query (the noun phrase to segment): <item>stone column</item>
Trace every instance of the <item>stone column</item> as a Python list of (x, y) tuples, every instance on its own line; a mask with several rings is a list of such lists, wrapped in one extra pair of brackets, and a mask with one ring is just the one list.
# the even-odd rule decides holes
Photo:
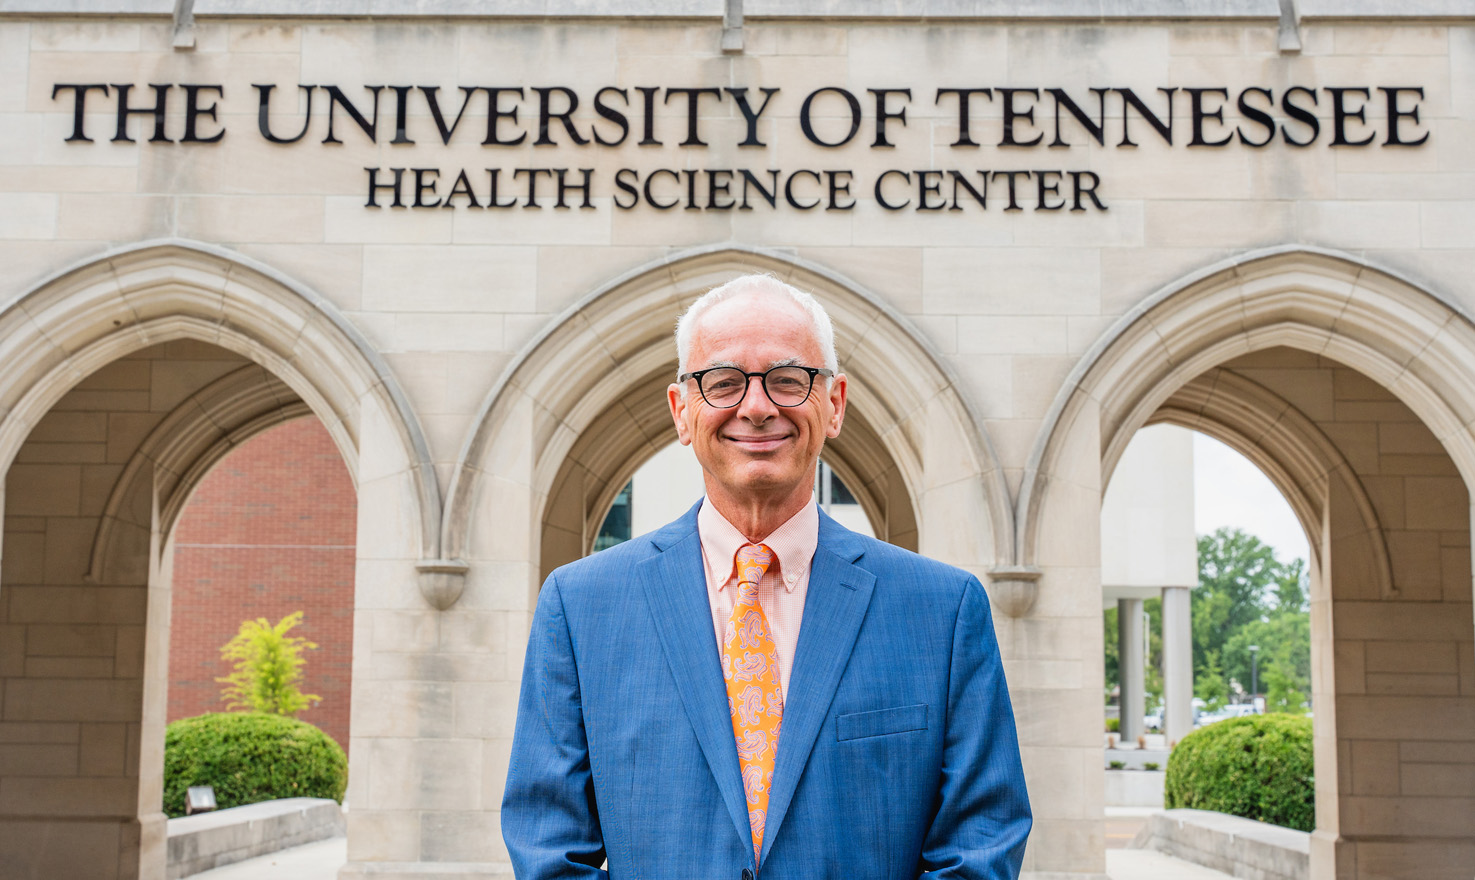
[(1120, 732), (1122, 743), (1134, 743), (1143, 732), (1143, 717), (1145, 712), (1144, 687), (1143, 599), (1118, 599), (1119, 676), (1120, 684)]
[(1166, 587), (1162, 592), (1164, 703), (1163, 731), (1169, 744), (1181, 741), (1192, 729), (1193, 668), (1190, 602), (1191, 590), (1187, 587)]

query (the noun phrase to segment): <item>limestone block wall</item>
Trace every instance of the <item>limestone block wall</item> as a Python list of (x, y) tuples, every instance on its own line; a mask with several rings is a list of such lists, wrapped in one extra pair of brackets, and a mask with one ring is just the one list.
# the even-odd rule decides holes
[[(36, 878), (85, 875), (126, 880), (137, 877), (144, 849), (162, 851), (165, 819), (160, 812), (162, 717), (145, 727), (145, 689), (162, 695), (159, 681), (146, 679), (145, 654), (167, 646), (167, 590), (150, 590), (148, 561), (150, 496), (134, 497), (108, 517), (121, 536), (107, 560), (96, 556), (98, 530), (124, 468), (149, 432), (204, 382), (240, 368), (244, 361), (212, 346), (171, 342), (117, 361), (81, 380), (39, 423), (5, 475), (4, 565), (0, 567), (0, 741), (0, 863), (7, 877)], [(162, 597), (164, 628), (157, 624)]]

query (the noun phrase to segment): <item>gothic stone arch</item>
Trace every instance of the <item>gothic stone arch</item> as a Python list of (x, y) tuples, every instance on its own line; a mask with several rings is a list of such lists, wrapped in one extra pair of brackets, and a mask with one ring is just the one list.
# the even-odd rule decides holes
[(1475, 471), (1475, 329), (1460, 309), (1402, 279), (1346, 256), (1302, 248), (1281, 248), (1240, 257), (1159, 292), (1123, 319), (1088, 353), (1061, 391), (1034, 449), (1017, 504), (1021, 560), (1041, 566), (1041, 602), (1070, 582), (1056, 573), (1099, 557), (1099, 546), (1068, 540), (1093, 531), (1103, 481), (1135, 431), (1151, 421), (1170, 421), (1205, 430), (1250, 455), (1285, 492), (1317, 548), (1312, 603), (1317, 819), (1312, 851), (1313, 878), (1399, 876), (1409, 865), (1448, 871), (1468, 863), (1470, 804), (1432, 781), (1450, 772), (1426, 756), (1470, 753), (1475, 701), (1462, 681), (1469, 673), (1472, 633), (1468, 484)]
[[(9, 488), (3, 566), (4, 641), (21, 652), (4, 665), (7, 721), (23, 722), (39, 741), (16, 747), (53, 746), (78, 752), (76, 764), (4, 780), (26, 814), (0, 815), (7, 846), (0, 866), (48, 876), (162, 877), (166, 827), (159, 807), (170, 616), (165, 530), (193, 483), (228, 441), (308, 408), (324, 422), (361, 489), (387, 510), (409, 512), (411, 522), (361, 515), (359, 537), (380, 556), (359, 566), (398, 567), (398, 584), (414, 583), (414, 562), (438, 545), (439, 503), (420, 432), (392, 376), (360, 336), (325, 301), (270, 271), (216, 248), (171, 240), (121, 249), (57, 275), (0, 308), (0, 465)], [(158, 370), (168, 370), (183, 399), (176, 407), (156, 400)], [(106, 448), (103, 460), (72, 457)]]
[(672, 331), (676, 317), (696, 296), (742, 272), (767, 271), (817, 295), (834, 318), (840, 363), (851, 379), (851, 406), (858, 429), (832, 447), (843, 476), (860, 488), (867, 511), (890, 526), (891, 538), (983, 575), (1010, 562), (1011, 525), (1003, 476), (987, 440), (945, 364), (899, 314), (880, 299), (830, 271), (774, 252), (728, 246), (695, 250), (633, 272), (591, 293), (559, 318), (513, 362), (485, 402), (458, 462), (447, 499), (443, 557), (474, 560), (469, 579), (486, 578), (479, 589), (519, 600), (529, 609), (546, 564), (578, 557), (587, 549), (589, 523), (597, 524), (625, 477), (672, 436), (663, 398), (675, 365)]

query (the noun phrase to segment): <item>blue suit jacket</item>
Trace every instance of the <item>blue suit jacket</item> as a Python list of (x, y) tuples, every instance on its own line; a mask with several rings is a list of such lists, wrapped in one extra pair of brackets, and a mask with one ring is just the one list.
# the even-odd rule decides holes
[[(822, 515), (772, 779), (761, 865), (761, 880), (913, 878), (927, 871), (940, 878), (1016, 878), (1031, 822), (1016, 733), (985, 592), (968, 573), (849, 531)], [(749, 880), (755, 867), (750, 828), (707, 593), (694, 507), (680, 521), (557, 570), (542, 588), (532, 624), (502, 815), (503, 839), (521, 880), (585, 877)]]

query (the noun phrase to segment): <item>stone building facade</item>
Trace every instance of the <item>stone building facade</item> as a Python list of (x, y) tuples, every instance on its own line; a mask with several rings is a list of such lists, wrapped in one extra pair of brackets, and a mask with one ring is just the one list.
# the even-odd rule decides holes
[(164, 820), (159, 808), (175, 519), (194, 486), (234, 441), (312, 412), (341, 451), (358, 493), (348, 879), (506, 876), (497, 820), (529, 614), (544, 573), (585, 552), (618, 489), (672, 434), (661, 393), (674, 372), (673, 317), (697, 294), (741, 271), (766, 270), (817, 293), (833, 314), (853, 409), (828, 459), (886, 539), (970, 569), (989, 585), (1037, 820), (1024, 867), (1034, 880), (1102, 875), (1100, 501), (1118, 456), (1139, 427), (1164, 421), (1205, 431), (1247, 454), (1283, 489), (1311, 538), (1317, 818), (1311, 872), (1321, 878), (1467, 878), (1475, 857), (1475, 670), (1469, 485), (1475, 474), (1475, 15), (1465, 0), (1144, 0), (1084, 3), (554, 0), (520, 3), (168, 0), (0, 1), (0, 459), (5, 517), (0, 575), (0, 876), (155, 879), (163, 874)]

